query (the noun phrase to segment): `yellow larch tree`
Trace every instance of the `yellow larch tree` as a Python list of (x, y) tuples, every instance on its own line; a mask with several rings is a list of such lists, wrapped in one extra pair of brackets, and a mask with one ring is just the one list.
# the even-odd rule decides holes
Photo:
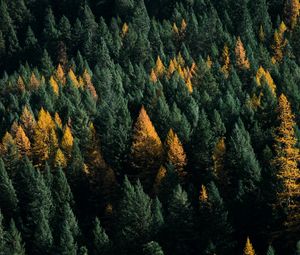
[(166, 176), (167, 172), (166, 168), (164, 166), (160, 166), (160, 167), (156, 175), (153, 187), (154, 188), (154, 192), (157, 194), (159, 191), (160, 186), (162, 181)]
[(256, 74), (256, 81), (259, 86), (261, 86), (261, 82), (263, 78), (264, 78), (271, 91), (274, 96), (276, 95), (276, 86), (273, 80), (269, 71), (267, 71), (261, 66), (260, 66)]
[(165, 72), (165, 67), (163, 63), (162, 62), (162, 61), (158, 55), (156, 62), (156, 65), (154, 69), (155, 73), (158, 78), (162, 77)]
[(15, 142), (17, 146), (20, 156), (30, 156), (31, 152), (31, 144), (22, 127), (23, 126), (18, 126), (18, 128), (15, 137)]
[(20, 119), (20, 121), (19, 121), (23, 128), (23, 129), (28, 137), (30, 138), (28, 139), (32, 139), (33, 133), (34, 133), (33, 130), (34, 130), (36, 125), (36, 121), (34, 116), (29, 107), (30, 106), (25, 105), (22, 112)]
[(129, 27), (127, 23), (125, 22), (122, 27), (121, 36), (123, 39), (125, 37), (129, 30)]
[(209, 69), (211, 68), (213, 63), (209, 55), (208, 55), (206, 60), (206, 64)]
[(236, 64), (238, 68), (246, 70), (250, 68), (250, 63), (247, 57), (246, 52), (246, 51), (240, 37), (238, 37), (235, 47), (235, 52)]
[(150, 82), (151, 80), (154, 84), (155, 83), (157, 82), (157, 77), (154, 70), (152, 68), (150, 76)]
[(165, 149), (167, 158), (167, 162), (172, 164), (175, 168), (177, 172), (180, 177), (185, 177), (186, 173), (184, 169), (187, 163), (187, 160), (185, 152), (181, 143), (177, 135), (173, 130), (174, 129), (170, 129), (167, 136), (165, 143)]
[(40, 85), (40, 81), (39, 81), (34, 73), (33, 71), (30, 77), (30, 88), (33, 89), (37, 89)]
[(300, 6), (299, 0), (287, 0), (285, 1), (284, 12), (286, 21), (290, 28), (290, 29), (294, 29), (295, 25), (296, 26), (299, 14)]
[(222, 52), (222, 59), (223, 65), (221, 69), (225, 77), (228, 78), (230, 69), (230, 55), (228, 46), (225, 43), (225, 45)]
[(201, 185), (201, 187), (199, 195), (199, 201), (202, 203), (206, 203), (208, 199), (208, 196), (206, 187), (203, 185)]
[(172, 28), (174, 33), (177, 35), (179, 34), (179, 30), (175, 22), (174, 21)]
[(193, 91), (193, 86), (190, 78), (188, 78), (185, 83), (186, 83), (187, 88), (190, 93), (194, 92)]
[(273, 49), (273, 53), (272, 62), (274, 64), (277, 62), (281, 62), (283, 58), (283, 52), (288, 42), (286, 38), (285, 37), (285, 33), (287, 29), (287, 28), (284, 22), (281, 22), (279, 29), (275, 30), (274, 35), (274, 41), (271, 47)]
[(253, 247), (249, 238), (248, 236), (246, 242), (243, 252), (243, 255), (255, 255), (255, 251)]
[(68, 158), (71, 158), (72, 151), (73, 147), (74, 139), (70, 128), (67, 124), (64, 129), (63, 135), (61, 143), (61, 147), (65, 153)]
[(55, 167), (60, 167), (65, 168), (67, 164), (67, 162), (66, 158), (64, 154), (60, 148), (58, 148), (55, 155), (54, 164)]
[(58, 64), (57, 68), (55, 72), (55, 77), (57, 81), (59, 81), (63, 86), (66, 82), (66, 80), (64, 71), (61, 65), (62, 64)]
[(286, 224), (291, 231), (293, 230), (299, 229), (300, 225), (300, 199), (299, 201), (300, 193), (300, 172), (298, 166), (300, 157), (299, 153), (299, 149), (295, 146), (297, 141), (295, 134), (294, 128), (296, 124), (293, 115), (290, 104), (284, 94), (280, 95), (278, 105), (278, 115), (279, 125), (274, 135), (275, 145), (275, 156), (273, 163), (277, 170), (277, 176), (282, 185), (282, 189), (278, 193), (278, 200), (279, 206), (287, 207), (288, 212)]
[(50, 85), (53, 91), (56, 95), (59, 95), (59, 87), (57, 82), (56, 81), (53, 76), (51, 76), (49, 82)]
[(185, 19), (182, 19), (181, 25), (181, 29), (180, 29), (182, 34), (185, 33), (187, 27), (187, 23), (186, 23)]
[(185, 78), (184, 71), (180, 65), (179, 64), (177, 71), (180, 77), (183, 79)]
[(25, 85), (24, 81), (21, 76), (19, 76), (17, 81), (18, 89), (22, 92), (24, 92), (26, 88)]
[(92, 82), (92, 79), (90, 74), (87, 69), (85, 69), (83, 75), (83, 79), (85, 87), (88, 91), (90, 91), (91, 94), (94, 100), (97, 101), (98, 97), (96, 90)]
[(77, 78), (72, 69), (70, 69), (68, 73), (68, 76), (71, 81), (72, 82), (74, 86), (78, 88), (79, 87), (79, 83)]
[(197, 66), (195, 62), (193, 62), (190, 69), (191, 71), (192, 76), (196, 74), (197, 68)]
[(60, 117), (58, 113), (56, 112), (54, 117), (54, 121), (58, 128), (62, 129), (62, 122)]
[(160, 167), (162, 161), (163, 155), (163, 146), (161, 140), (158, 135), (144, 107), (142, 106), (138, 117), (134, 127), (133, 134), (133, 140), (131, 148), (131, 160), (132, 166), (137, 172), (138, 176), (142, 182), (146, 183), (147, 181), (152, 183), (148, 183), (148, 187), (153, 184), (157, 169)]
[(56, 128), (55, 123), (52, 119), (51, 115), (46, 111), (42, 108), (39, 113), (38, 120), (36, 126), (34, 130), (34, 134), (33, 141), (34, 139), (33, 148), (33, 153), (36, 159), (40, 164), (47, 160), (51, 157), (54, 156), (58, 147), (58, 141), (55, 129)]
[(176, 70), (176, 68), (172, 59), (171, 58), (169, 65), (167, 73), (168, 78), (170, 78), (172, 75)]

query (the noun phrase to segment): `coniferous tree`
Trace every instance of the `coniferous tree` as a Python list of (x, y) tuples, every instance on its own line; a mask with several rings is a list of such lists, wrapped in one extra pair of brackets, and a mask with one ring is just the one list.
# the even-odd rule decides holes
[(188, 199), (187, 194), (180, 185), (177, 185), (173, 191), (170, 200), (168, 204), (168, 216), (166, 219), (166, 232), (164, 240), (168, 252), (172, 252), (174, 254), (186, 254), (194, 250), (191, 244), (194, 238), (192, 234), (193, 232), (193, 212), (190, 203)]
[(55, 250), (58, 254), (67, 255), (76, 255), (77, 253), (77, 246), (76, 241), (75, 241), (71, 230), (69, 225), (67, 221), (63, 221), (61, 224), (61, 228), (59, 238), (59, 242)]
[(126, 247), (126, 250), (141, 249), (141, 245), (151, 239), (152, 219), (151, 205), (152, 201), (144, 192), (141, 183), (138, 181), (137, 185), (132, 185), (129, 181), (127, 177), (125, 177), (123, 188), (123, 196), (120, 202), (118, 212), (118, 234), (119, 238), (118, 239), (122, 247)]
[(249, 238), (248, 236), (247, 239), (244, 249), (243, 254), (244, 255), (255, 255), (255, 250), (254, 250)]
[(186, 165), (186, 156), (184, 150), (180, 141), (176, 133), (171, 129), (170, 129), (165, 142), (165, 148), (167, 155), (167, 162), (173, 165), (177, 171), (179, 175), (179, 176), (183, 177), (186, 173), (185, 174), (184, 169)]
[(235, 182), (231, 182), (232, 187), (235, 187), (233, 192), (236, 199), (240, 199), (243, 200), (243, 196), (255, 192), (257, 190), (259, 182), (261, 178), (261, 169), (258, 161), (252, 147), (249, 134), (246, 130), (242, 122), (238, 123), (240, 124), (236, 124), (231, 137), (230, 146), (228, 153), (230, 167), (234, 172), (231, 176)]
[(286, 0), (285, 2), (284, 11), (285, 17), (287, 22), (285, 23), (288, 24), (291, 29), (294, 29), (295, 25), (296, 26), (299, 14), (299, 1), (293, 0)]
[(110, 242), (108, 237), (104, 230), (100, 224), (100, 222), (98, 218), (96, 218), (94, 223), (93, 236), (93, 246), (94, 252), (91, 254), (97, 254), (101, 255), (102, 254), (104, 255), (109, 253), (110, 247)]
[(10, 223), (9, 230), (8, 229), (5, 239), (6, 237), (6, 250), (7, 254), (16, 255), (25, 255), (25, 249), (20, 232), (18, 230), (16, 227), (14, 220), (12, 219)]
[(38, 254), (41, 252), (48, 254), (51, 252), (53, 239), (49, 224), (50, 216), (50, 212), (52, 205), (52, 201), (49, 190), (46, 185), (40, 172), (36, 171), (29, 160), (25, 157), (24, 161), (18, 170), (16, 178), (16, 188), (20, 206), (20, 214), (22, 217), (22, 232), (25, 240), (32, 254)]
[(141, 109), (133, 131), (133, 140), (131, 150), (132, 165), (137, 171), (138, 176), (146, 188), (149, 188), (149, 182), (154, 182), (155, 173), (161, 164), (163, 154), (163, 150), (162, 143), (144, 107), (141, 108)]
[(164, 253), (162, 249), (158, 243), (154, 241), (152, 241), (150, 242), (145, 245), (144, 244), (143, 250), (143, 254), (146, 255), (164, 255)]
[(12, 182), (8, 176), (7, 172), (6, 172), (4, 164), (2, 159), (0, 159), (0, 207), (1, 209), (3, 214), (8, 218), (15, 216), (18, 206), (18, 201), (15, 190), (13, 186)]
[(296, 141), (295, 133), (294, 129), (295, 125), (294, 116), (291, 110), (290, 104), (284, 94), (280, 95), (278, 103), (278, 115), (279, 125), (276, 130), (274, 138), (275, 142), (275, 150), (276, 154), (273, 163), (277, 170), (277, 176), (280, 182), (281, 187), (278, 193), (278, 201), (279, 205), (287, 209), (287, 222), (289, 231), (297, 231), (299, 227), (299, 203), (298, 199), (300, 190), (298, 181), (299, 177), (298, 161), (299, 159), (299, 151), (297, 147), (295, 147)]
[(273, 245), (269, 245), (266, 255), (275, 255), (275, 251), (273, 247), (271, 246)]

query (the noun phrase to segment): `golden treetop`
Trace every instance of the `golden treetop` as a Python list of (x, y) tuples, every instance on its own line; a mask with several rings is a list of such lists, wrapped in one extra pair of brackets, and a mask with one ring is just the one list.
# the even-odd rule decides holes
[(241, 69), (249, 69), (250, 67), (250, 63), (246, 55), (246, 51), (240, 37), (238, 37), (236, 44), (235, 49), (236, 65)]
[(56, 95), (59, 95), (59, 87), (56, 81), (53, 76), (51, 76), (49, 82), (50, 85), (53, 91)]
[(71, 154), (72, 149), (74, 141), (74, 139), (70, 128), (67, 124), (64, 129), (63, 138), (62, 136), (61, 146), (64, 151), (69, 154)]
[(171, 129), (169, 131), (165, 142), (165, 146), (167, 154), (167, 161), (171, 163), (175, 168), (177, 171), (179, 175), (184, 175), (183, 170), (187, 163), (186, 155), (184, 151), (183, 147), (176, 133)]
[(222, 52), (222, 57), (223, 65), (221, 69), (227, 79), (228, 75), (229, 77), (230, 63), (230, 55), (228, 46), (225, 43), (225, 45)]
[(26, 155), (28, 156), (30, 155), (31, 145), (31, 144), (22, 127), (23, 126), (18, 126), (18, 127), (15, 138), (15, 142), (19, 151), (22, 156)]
[(156, 77), (160, 77), (164, 74), (165, 70), (165, 67), (163, 63), (162, 62), (162, 61), (158, 55), (156, 62), (156, 65), (154, 69), (155, 73), (158, 76)]
[(249, 237), (247, 237), (246, 243), (244, 248), (243, 255), (255, 255), (255, 251), (250, 241)]
[(83, 75), (83, 79), (85, 87), (91, 94), (94, 100), (97, 101), (98, 97), (96, 90), (92, 82), (92, 78), (90, 73), (89, 73), (87, 69), (85, 69)]
[(62, 122), (60, 117), (58, 113), (56, 111), (54, 118), (55, 123), (61, 130), (62, 126)]
[(71, 68), (68, 73), (68, 76), (71, 81), (72, 82), (74, 86), (78, 88), (79, 87), (79, 83), (76, 76)]
[(278, 30), (275, 30), (274, 35), (274, 41), (271, 47), (273, 49), (274, 53), (273, 57), (272, 58), (272, 63), (281, 62), (281, 61), (283, 58), (283, 51), (286, 46), (288, 42), (284, 35), (287, 29), (287, 28), (284, 22), (281, 22), (280, 26), (279, 26)]
[(157, 77), (154, 70), (152, 69), (151, 68), (150, 81), (152, 81), (154, 83), (158, 82), (157, 81)]
[(199, 201), (202, 202), (207, 202), (208, 198), (207, 190), (205, 186), (203, 185), (201, 185), (201, 187), (199, 195)]
[(64, 153), (60, 150), (62, 149), (57, 148), (59, 149), (56, 152), (54, 161), (54, 165), (57, 167), (62, 167), (62, 168), (66, 167), (67, 163)]
[(260, 66), (256, 74), (256, 81), (259, 86), (261, 85), (261, 81), (263, 77), (264, 78), (271, 91), (274, 96), (276, 95), (276, 86), (273, 80), (269, 71), (265, 71), (265, 69), (261, 66)]
[(58, 64), (55, 74), (55, 76), (57, 80), (58, 81), (62, 84), (64, 85), (66, 81), (65, 74), (63, 69), (61, 65), (62, 64)]
[(299, 200), (300, 194), (300, 174), (298, 166), (300, 157), (299, 154), (299, 149), (295, 146), (297, 141), (295, 134), (294, 128), (296, 124), (294, 118), (290, 105), (285, 95), (283, 94), (279, 97), (278, 108), (278, 119), (280, 123), (279, 127), (276, 130), (274, 138), (275, 142), (275, 157), (272, 163), (277, 169), (277, 176), (283, 187), (278, 193), (278, 204), (287, 206), (287, 218), (285, 224), (291, 228), (295, 227), (295, 229), (299, 228), (300, 218), (300, 204)]
[(149, 138), (153, 140), (158, 146), (162, 146), (161, 140), (160, 139), (148, 115), (143, 105), (142, 107), (139, 114), (139, 115), (135, 124), (134, 130), (135, 136), (138, 139), (135, 139), (135, 146), (138, 146), (139, 144), (144, 142), (144, 140)]
[(129, 27), (127, 23), (125, 22), (122, 27), (121, 37), (124, 38), (128, 32), (129, 31)]
[(25, 85), (24, 81), (21, 76), (19, 76), (17, 81), (18, 89), (23, 92), (24, 90), (25, 92)]
[(30, 78), (30, 88), (32, 89), (36, 89), (40, 86), (40, 82), (35, 75), (33, 71)]

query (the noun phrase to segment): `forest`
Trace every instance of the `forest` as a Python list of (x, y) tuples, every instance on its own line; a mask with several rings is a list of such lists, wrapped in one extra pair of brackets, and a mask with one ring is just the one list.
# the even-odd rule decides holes
[(0, 255), (300, 255), (300, 0), (53, 0), (0, 0)]

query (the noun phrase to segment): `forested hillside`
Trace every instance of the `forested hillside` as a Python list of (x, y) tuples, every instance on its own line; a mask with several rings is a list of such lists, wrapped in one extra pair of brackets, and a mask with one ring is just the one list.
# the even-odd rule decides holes
[(300, 250), (300, 31), (299, 0), (45, 0), (0, 0), (0, 255), (236, 255), (300, 255)]

